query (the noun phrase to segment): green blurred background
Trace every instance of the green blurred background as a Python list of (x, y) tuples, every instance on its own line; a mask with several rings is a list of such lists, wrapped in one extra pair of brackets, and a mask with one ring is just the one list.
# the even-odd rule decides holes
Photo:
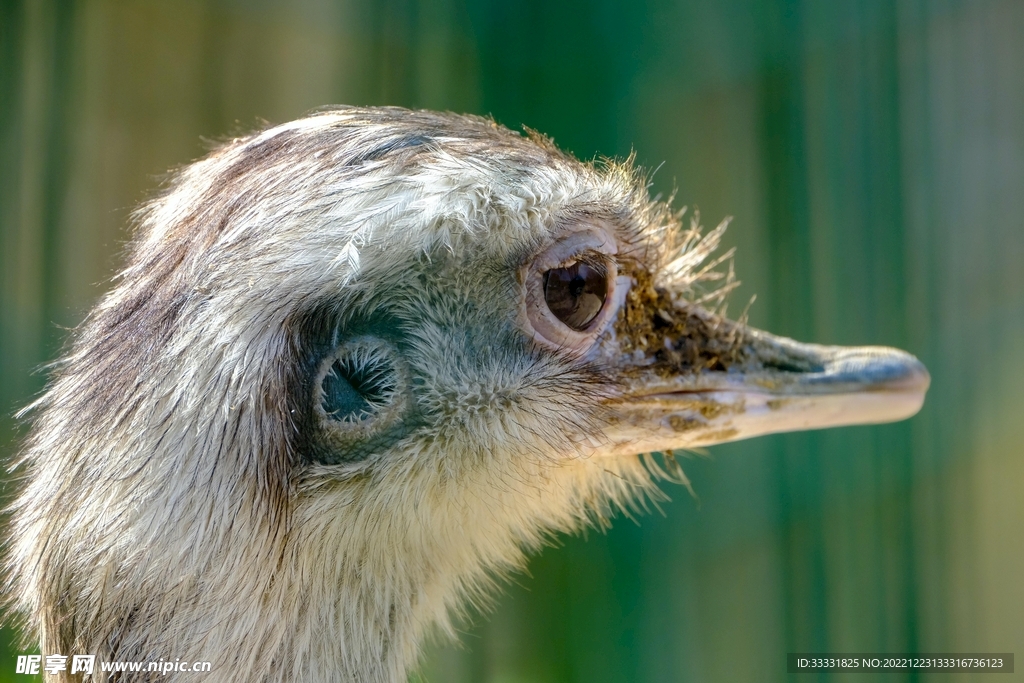
[[(582, 158), (636, 154), (641, 163), (657, 168), (653, 192), (678, 191), (678, 203), (699, 207), (707, 225), (734, 214), (728, 238), (743, 286), (732, 298), (735, 312), (756, 292), (752, 323), (808, 342), (899, 345), (921, 357), (934, 380), (924, 411), (906, 423), (763, 438), (719, 447), (683, 463), (699, 499), (668, 485), (673, 502), (636, 522), (622, 517), (608, 533), (566, 538), (537, 556), (487, 613), (466, 622), (460, 644), (435, 643), (427, 652), (421, 678), (434, 683), (488, 682), (783, 681), (786, 651), (1024, 652), (1024, 7), (1022, 0), (607, 0), (560, 2), (541, 0), (179, 0), (0, 0), (0, 447), (9, 458), (19, 434), (12, 417), (44, 384), (40, 366), (52, 359), (119, 266), (129, 213), (168, 169), (200, 157), (213, 141), (329, 103), (390, 104), (485, 114), (510, 127), (536, 127)], [(14, 680), (14, 652), (9, 630), (0, 649), (0, 681)], [(930, 676), (872, 675), (871, 680), (916, 680)], [(934, 680), (968, 680), (966, 675), (933, 675)]]

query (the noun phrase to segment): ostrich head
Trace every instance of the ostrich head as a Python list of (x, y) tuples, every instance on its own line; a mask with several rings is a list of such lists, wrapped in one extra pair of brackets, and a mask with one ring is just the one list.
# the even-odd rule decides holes
[(95, 654), (99, 660), (206, 660), (218, 681), (403, 681), (427, 628), (447, 625), (449, 612), (513, 568), (550, 533), (597, 522), (652, 491), (659, 465), (639, 454), (710, 444), (780, 431), (903, 419), (919, 410), (929, 375), (914, 357), (893, 349), (807, 346), (730, 321), (709, 308), (703, 288), (721, 231), (684, 230), (668, 205), (649, 199), (643, 178), (628, 163), (582, 164), (537, 135), (520, 136), (484, 119), (395, 109), (341, 108), (237, 139), (180, 172), (163, 194), (141, 209), (127, 267), (80, 329), (45, 393), (32, 408), (33, 428), (22, 457), (24, 487), (15, 507), (9, 565), (16, 606), (46, 653)]

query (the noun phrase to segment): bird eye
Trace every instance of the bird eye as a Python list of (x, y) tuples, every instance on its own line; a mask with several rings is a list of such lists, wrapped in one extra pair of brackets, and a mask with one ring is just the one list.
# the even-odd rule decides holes
[(522, 264), (520, 273), (523, 289), (521, 324), (534, 340), (548, 347), (575, 354), (587, 353), (614, 317), (629, 286), (628, 278), (618, 277), (616, 257), (618, 246), (613, 234), (598, 224), (571, 232)]
[(583, 331), (597, 317), (605, 303), (609, 289), (607, 271), (603, 266), (577, 262), (564, 266), (544, 272), (544, 298), (552, 314), (562, 322), (574, 330)]

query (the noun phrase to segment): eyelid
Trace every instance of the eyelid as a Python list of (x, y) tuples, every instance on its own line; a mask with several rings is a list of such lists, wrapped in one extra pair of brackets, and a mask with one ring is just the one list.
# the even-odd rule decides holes
[(588, 228), (574, 232), (558, 241), (533, 259), (532, 263), (536, 268), (547, 270), (554, 268), (563, 267), (564, 263), (580, 260), (581, 255), (591, 253), (603, 255), (609, 259), (618, 253), (617, 245), (613, 237), (608, 233), (597, 228)]
[(559, 267), (566, 267), (576, 264), (582, 264), (597, 269), (603, 274), (607, 274), (609, 263), (609, 256), (605, 254), (591, 250), (587, 250), (578, 254)]
[(610, 257), (608, 254), (590, 249), (575, 254), (548, 268), (548, 270), (563, 268), (569, 268), (575, 265), (580, 264), (585, 265), (598, 270), (603, 273), (608, 272)]

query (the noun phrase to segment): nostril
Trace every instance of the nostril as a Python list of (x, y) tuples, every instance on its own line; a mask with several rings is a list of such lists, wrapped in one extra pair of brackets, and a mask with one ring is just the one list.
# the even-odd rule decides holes
[(761, 365), (764, 369), (790, 373), (819, 373), (825, 371), (825, 366), (820, 363), (816, 363), (808, 359), (780, 358), (771, 358), (762, 361)]

